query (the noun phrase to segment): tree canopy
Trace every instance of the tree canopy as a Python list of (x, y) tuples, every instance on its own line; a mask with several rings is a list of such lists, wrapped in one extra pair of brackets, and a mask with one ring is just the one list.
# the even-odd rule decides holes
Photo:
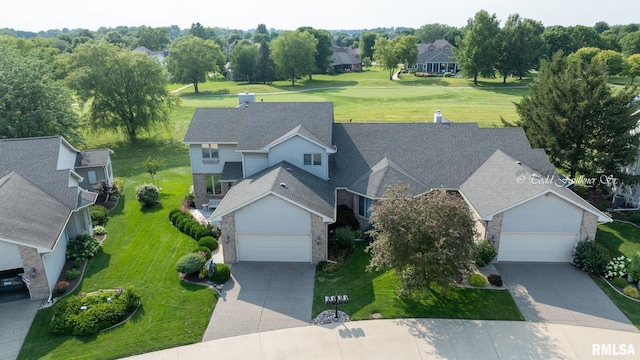
[(636, 77), (640, 77), (640, 54), (634, 54), (625, 59), (625, 74), (630, 77), (631, 77), (631, 84), (633, 84), (633, 82)]
[(629, 105), (636, 95), (637, 88), (629, 87), (615, 91), (608, 85), (605, 69), (594, 65), (587, 66), (563, 57), (558, 52), (551, 61), (543, 61), (536, 81), (530, 85), (530, 92), (515, 106), (521, 120), (516, 124), (523, 127), (533, 147), (544, 148), (553, 164), (564, 171), (573, 179), (578, 173), (587, 176), (599, 173), (604, 173), (624, 180), (627, 176), (621, 173), (621, 169), (634, 161), (638, 150), (638, 137), (633, 132), (637, 125), (639, 116), (631, 116), (635, 109)]
[(8, 42), (0, 41), (0, 98), (0, 138), (14, 138), (59, 135), (63, 136), (73, 143), (77, 144), (81, 142), (79, 117), (72, 107), (72, 95), (68, 88), (60, 81), (54, 78), (54, 66), (50, 57), (40, 49), (27, 48), (19, 49)]
[(313, 72), (320, 73), (326, 73), (328, 68), (330, 67), (333, 61), (333, 52), (332, 47), (333, 39), (331, 35), (327, 30), (315, 29), (311, 27), (303, 27), (298, 29), (298, 31), (309, 32), (317, 40), (316, 51), (314, 58), (315, 68)]
[(313, 35), (308, 32), (292, 31), (283, 31), (279, 36), (270, 43), (272, 60), (275, 64), (277, 73), (282, 77), (290, 80), (293, 87), (297, 78), (301, 76), (310, 74), (315, 68), (315, 56), (317, 49), (318, 40)]
[(414, 197), (408, 185), (398, 185), (387, 189), (382, 199), (373, 205), (370, 220), (373, 226), (371, 233), (374, 239), (367, 249), (372, 255), (369, 269), (384, 268), (394, 268), (401, 279), (402, 290), (409, 293), (426, 289), (434, 283), (440, 286), (448, 286), (461, 279), (469, 270), (474, 258), (473, 249), (475, 233), (474, 221), (468, 207), (459, 195), (448, 193), (442, 189)]
[(508, 76), (512, 75), (521, 78), (527, 74), (529, 70), (537, 68), (540, 59), (544, 52), (544, 43), (541, 36), (544, 30), (542, 23), (529, 19), (523, 19), (517, 14), (509, 16), (502, 30), (501, 42), (501, 50), (498, 58), (496, 67), (502, 76), (505, 84)]
[(208, 73), (215, 72), (220, 72), (224, 64), (225, 58), (218, 44), (210, 40), (204, 40), (198, 37), (191, 35), (176, 39), (171, 45), (168, 60), (168, 69), (173, 78), (172, 80), (177, 83), (187, 84), (192, 83), (194, 86), (194, 92), (199, 93), (198, 83), (207, 82)]
[(137, 142), (140, 132), (148, 131), (151, 126), (164, 123), (168, 118), (168, 113), (177, 100), (166, 90), (167, 76), (161, 64), (144, 54), (136, 53), (105, 42), (99, 43), (90, 42), (77, 47), (69, 60), (69, 70), (68, 83), (77, 93), (79, 98), (83, 103), (91, 101), (88, 124), (93, 131), (118, 131), (123, 133), (130, 142)]
[(259, 47), (253, 44), (238, 44), (234, 46), (229, 55), (230, 65), (232, 71), (235, 78), (237, 78), (241, 76), (246, 77), (247, 82), (252, 82), (256, 64), (259, 56)]
[(139, 46), (143, 46), (151, 50), (156, 51), (165, 50), (168, 45), (169, 45), (170, 41), (168, 30), (165, 28), (153, 28), (145, 26), (140, 26), (135, 33), (135, 37), (137, 38), (136, 44)]
[(501, 44), (501, 35), (499, 24), (495, 14), (491, 15), (483, 9), (476, 14), (474, 18), (468, 20), (468, 23), (463, 32), (463, 36), (457, 41), (458, 47), (454, 53), (463, 74), (466, 76), (473, 78), (473, 83), (477, 85), (479, 75), (486, 78), (494, 78), (494, 67), (500, 54)]

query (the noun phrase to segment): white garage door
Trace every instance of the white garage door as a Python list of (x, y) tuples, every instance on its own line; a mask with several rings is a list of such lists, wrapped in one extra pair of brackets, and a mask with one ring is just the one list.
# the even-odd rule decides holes
[(0, 241), (0, 271), (14, 269), (19, 268), (23, 268), (22, 258), (21, 258), (19, 246), (13, 244)]
[(572, 252), (577, 242), (578, 234), (556, 233), (518, 233), (502, 232), (500, 236), (500, 240), (498, 256), (498, 261), (544, 262), (570, 262), (572, 259)]
[(238, 259), (240, 261), (260, 261), (283, 262), (311, 262), (311, 234), (236, 234)]

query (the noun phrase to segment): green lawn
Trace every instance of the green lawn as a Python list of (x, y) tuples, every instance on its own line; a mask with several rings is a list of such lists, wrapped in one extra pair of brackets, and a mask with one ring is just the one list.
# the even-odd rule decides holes
[[(101, 289), (132, 285), (141, 291), (143, 306), (133, 318), (123, 326), (91, 337), (53, 336), (48, 333), (48, 325), (51, 315), (50, 309), (39, 311), (33, 323), (20, 354), (19, 359), (112, 359), (201, 341), (217, 299), (215, 292), (208, 288), (180, 283), (175, 267), (177, 259), (195, 248), (195, 241), (179, 232), (168, 222), (168, 213), (171, 208), (178, 207), (183, 196), (188, 192), (191, 182), (188, 156), (184, 147), (169, 143), (156, 143), (147, 141), (135, 146), (116, 144), (113, 165), (115, 174), (124, 179), (124, 195), (118, 207), (111, 212), (107, 225), (108, 236), (104, 244), (104, 251), (89, 261), (85, 276), (78, 291), (89, 292)], [(146, 211), (141, 210), (135, 198), (135, 186), (151, 180), (140, 166), (148, 154), (163, 158), (167, 163), (159, 174), (163, 205)]]
[(364, 251), (364, 244), (359, 244), (351, 258), (336, 273), (326, 274), (317, 271), (315, 280), (313, 310), (313, 317), (325, 310), (333, 309), (333, 305), (324, 305), (324, 295), (345, 294), (349, 296), (350, 303), (338, 306), (340, 310), (345, 311), (354, 320), (370, 319), (372, 313), (377, 312), (384, 318), (440, 318), (463, 319), (508, 320), (524, 320), (513, 299), (508, 291), (471, 288), (455, 288), (446, 293), (438, 291), (428, 291), (414, 299), (398, 295), (399, 280), (393, 271), (366, 272), (365, 268), (369, 262), (369, 254)]
[[(617, 221), (610, 223), (599, 225), (596, 236), (596, 241), (608, 249), (612, 257), (623, 255), (627, 257), (631, 257), (636, 253), (640, 252), (640, 228), (634, 225), (628, 223)], [(640, 330), (640, 302), (631, 300), (621, 295), (606, 284), (604, 280), (599, 277), (593, 277), (594, 280), (618, 307), (631, 321)]]
[(615, 221), (610, 223), (600, 225), (597, 230), (596, 239), (598, 243), (599, 243), (609, 250), (611, 256), (613, 257), (623, 255), (627, 257), (631, 257), (636, 253), (640, 253), (640, 228), (632, 224), (618, 221)]

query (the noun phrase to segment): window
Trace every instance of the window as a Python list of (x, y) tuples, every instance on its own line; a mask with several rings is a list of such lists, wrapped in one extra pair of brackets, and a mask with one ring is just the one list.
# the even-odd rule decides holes
[(359, 196), (358, 213), (359, 215), (368, 219), (370, 217), (371, 213), (371, 208), (373, 200), (362, 196)]
[(322, 155), (319, 153), (316, 153), (312, 154), (304, 154), (304, 158), (303, 163), (305, 165), (314, 165), (321, 166), (322, 164)]
[(202, 150), (203, 163), (218, 163), (219, 158), (218, 149), (218, 145), (216, 144), (201, 144)]
[(205, 176), (206, 191), (207, 195), (216, 195), (221, 194), (221, 192), (220, 175), (215, 175), (211, 176)]
[(88, 178), (89, 184), (96, 184), (97, 182), (96, 172), (94, 171), (88, 171)]

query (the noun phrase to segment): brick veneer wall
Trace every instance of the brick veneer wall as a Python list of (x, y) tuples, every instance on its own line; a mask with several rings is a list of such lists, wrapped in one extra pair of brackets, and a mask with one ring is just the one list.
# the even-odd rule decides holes
[[(223, 216), (221, 222), (221, 235), (219, 240), (219, 244), (223, 247), (223, 255), (225, 263), (238, 263), (237, 254), (235, 232), (235, 224), (234, 213), (231, 213)], [(228, 236), (228, 242), (226, 241)]]
[[(50, 291), (47, 279), (47, 275), (45, 270), (43, 261), (41, 255), (33, 248), (21, 246), (20, 251), (25, 273), (30, 282), (29, 290), (31, 299), (33, 300), (40, 299), (49, 299)], [(33, 269), (35, 269), (35, 276), (30, 275)], [(53, 274), (56, 276), (59, 274)]]
[(596, 215), (586, 211), (584, 211), (583, 214), (582, 221), (580, 229), (580, 233), (578, 241), (589, 240), (594, 240), (595, 238), (597, 228), (598, 224), (598, 220)]
[[(328, 255), (328, 235), (327, 224), (323, 222), (321, 217), (315, 214), (311, 214), (311, 224), (312, 246), (312, 263), (316, 264), (322, 260), (326, 260)], [(320, 243), (318, 245), (317, 241), (318, 237), (320, 239)]]
[(503, 213), (499, 213), (501, 214), (494, 215), (492, 221), (489, 221), (486, 227), (486, 239), (493, 240), (496, 250), (500, 251), (499, 250), (501, 228), (502, 230)]
[(206, 189), (205, 174), (192, 174), (194, 194), (195, 196), (195, 207), (200, 208), (203, 204), (208, 203), (209, 200), (206, 193)]

